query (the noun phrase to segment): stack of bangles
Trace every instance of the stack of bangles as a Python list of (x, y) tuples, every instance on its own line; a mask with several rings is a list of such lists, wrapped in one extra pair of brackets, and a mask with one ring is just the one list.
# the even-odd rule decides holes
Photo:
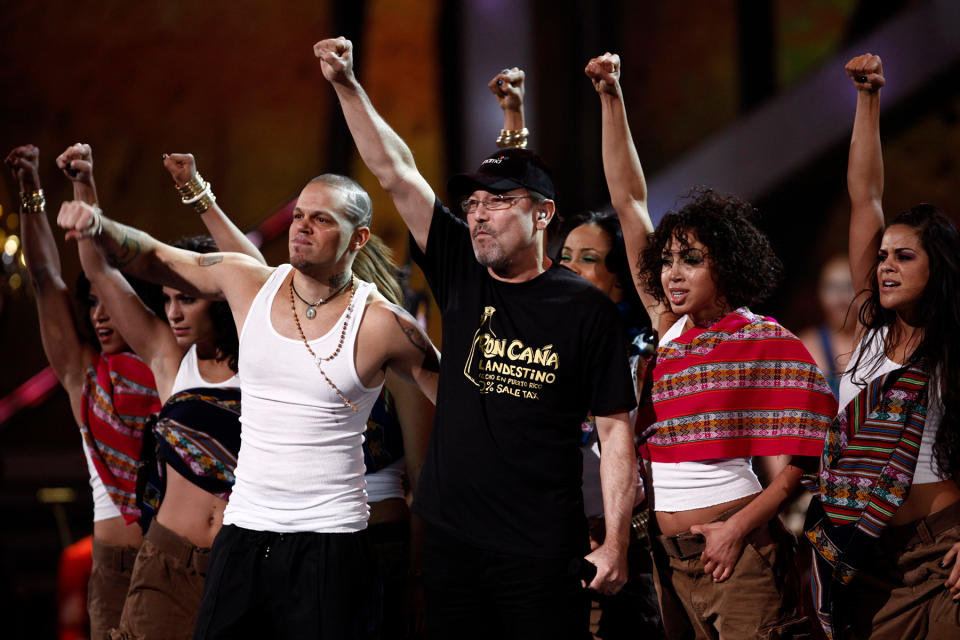
[(525, 127), (518, 130), (510, 130), (502, 129), (499, 136), (496, 141), (496, 145), (500, 148), (518, 148), (522, 149), (526, 148), (529, 131)]
[(214, 203), (217, 199), (211, 190), (211, 185), (207, 182), (197, 172), (188, 182), (181, 186), (175, 186), (181, 198), (183, 204), (191, 205), (196, 213), (201, 214), (208, 210)]
[(45, 196), (42, 189), (38, 189), (30, 192), (20, 192), (21, 208), (21, 212), (26, 213), (40, 213), (45, 211)]

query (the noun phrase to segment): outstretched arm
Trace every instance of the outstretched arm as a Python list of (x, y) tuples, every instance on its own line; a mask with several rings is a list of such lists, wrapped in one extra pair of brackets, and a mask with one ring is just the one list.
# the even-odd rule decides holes
[(89, 144), (77, 143), (67, 148), (64, 152), (57, 157), (56, 163), (73, 185), (74, 199), (82, 201), (92, 205), (98, 204), (98, 197), (93, 176), (93, 166), (92, 149)]
[(517, 67), (501, 70), (487, 85), (496, 98), (500, 107), (504, 113), (504, 122), (503, 129), (496, 142), (498, 147), (526, 147), (528, 133), (525, 128), (525, 122), (523, 104), (525, 90), (524, 83), (525, 73)]
[(596, 417), (596, 426), (601, 449), (600, 470), (604, 509), (605, 535), (603, 543), (585, 558), (597, 566), (597, 573), (589, 587), (601, 593), (608, 594), (615, 593), (621, 589), (628, 577), (627, 558), (630, 519), (636, 493), (637, 481), (637, 462), (633, 438), (633, 430), (626, 412)]
[[(107, 218), (98, 208), (77, 201), (63, 202), (57, 219), (59, 226), (65, 230), (67, 240), (90, 237), (112, 266), (152, 282), (166, 285), (209, 299), (226, 299), (230, 303), (239, 330), (247, 308), (238, 303), (242, 300), (251, 300), (256, 291), (269, 275), (270, 269), (246, 255), (235, 253), (220, 253), (200, 254), (176, 248), (160, 242), (143, 232)], [(244, 312), (238, 315), (241, 306)]]
[[(199, 215), (201, 219), (220, 251), (242, 253), (253, 258), (262, 264), (266, 265), (265, 259), (260, 251), (228, 217), (214, 199), (210, 205)], [(163, 154), (163, 163), (173, 179), (178, 189), (189, 184), (203, 182), (197, 170), (193, 154)]]
[(644, 290), (639, 274), (638, 263), (640, 254), (648, 245), (648, 236), (654, 231), (647, 207), (647, 186), (630, 130), (620, 84), (620, 59), (618, 55), (607, 53), (589, 61), (584, 71), (592, 82), (601, 99), (602, 143), (602, 155), (604, 171), (612, 204), (619, 217), (631, 270), (638, 293), (651, 318), (653, 327), (662, 333), (660, 321), (667, 309)]
[(333, 86), (340, 102), (346, 121), (362, 159), (381, 185), (390, 195), (396, 207), (420, 249), (425, 250), (429, 232), (435, 198), (434, 192), (417, 169), (411, 150), (375, 110), (369, 98), (354, 75), (352, 43), (341, 37), (321, 41), (314, 45), (314, 54), (320, 59), (323, 75)]
[[(155, 376), (162, 401), (167, 400), (183, 351), (177, 343), (167, 323), (147, 308), (131, 286), (118, 270), (108, 265), (104, 257), (89, 238), (82, 238), (77, 245), (82, 267), (87, 278), (96, 286), (101, 299), (108, 309), (126, 343), (148, 364)], [(74, 182), (74, 195), (91, 199), (91, 204), (96, 204), (96, 192), (94, 184), (92, 149), (87, 144), (74, 144), (57, 158), (57, 164)]]
[(857, 103), (848, 161), (847, 183), (851, 204), (851, 213), (849, 239), (849, 255), (852, 279), (855, 289), (860, 290), (867, 287), (874, 276), (874, 270), (884, 228), (882, 201), (884, 174), (879, 125), (880, 105), (880, 90), (885, 84), (880, 57), (868, 53), (857, 57), (848, 62), (845, 69), (857, 88)]
[(83, 372), (94, 356), (93, 349), (81, 341), (74, 323), (69, 291), (62, 278), (61, 265), (55, 241), (47, 218), (43, 200), (39, 193), (41, 188), (38, 169), (39, 150), (31, 144), (14, 149), (6, 158), (6, 163), (12, 170), (18, 181), (21, 195), (21, 227), (24, 259), (32, 282), (37, 302), (42, 343), (46, 356), (62, 385), (68, 393), (75, 418), (79, 419)]

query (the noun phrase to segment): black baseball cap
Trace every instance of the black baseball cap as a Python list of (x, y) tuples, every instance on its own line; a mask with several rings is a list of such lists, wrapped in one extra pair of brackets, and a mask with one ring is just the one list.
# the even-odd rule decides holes
[(554, 186), (550, 171), (537, 154), (525, 149), (510, 148), (497, 151), (486, 158), (476, 172), (455, 175), (448, 183), (448, 192), (458, 200), (478, 190), (484, 190), (493, 193), (500, 193), (519, 188), (525, 188), (536, 192), (552, 200), (555, 195)]

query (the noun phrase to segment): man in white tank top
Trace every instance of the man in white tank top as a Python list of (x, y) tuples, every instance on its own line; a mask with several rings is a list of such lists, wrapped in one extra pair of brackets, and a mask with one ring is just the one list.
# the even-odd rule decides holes
[[(93, 237), (99, 250), (122, 270), (229, 304), (239, 331), (242, 402), (242, 441), (232, 495), (224, 514), (224, 526), (214, 543), (195, 638), (272, 637), (377, 638), (380, 611), (374, 559), (365, 535), (367, 514), (361, 445), (367, 416), (387, 375), (400, 375), (414, 381), (435, 402), (439, 364), (436, 350), (411, 316), (376, 293), (376, 287), (352, 277), (352, 262), (369, 237), (372, 206), (368, 195), (353, 179), (327, 173), (307, 183), (297, 200), (289, 233), (290, 264), (273, 269), (239, 253), (196, 254), (161, 243), (145, 233), (105, 218), (98, 209), (76, 201), (63, 204), (57, 221), (70, 238)], [(195, 185), (198, 195), (207, 185)]]

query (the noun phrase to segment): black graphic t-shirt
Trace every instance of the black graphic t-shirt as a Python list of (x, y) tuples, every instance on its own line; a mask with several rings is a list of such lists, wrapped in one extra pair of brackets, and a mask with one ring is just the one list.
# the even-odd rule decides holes
[(435, 424), (414, 504), (415, 511), (431, 524), (474, 546), (515, 554), (543, 557), (571, 557), (585, 551), (587, 540), (581, 488), (581, 424), (588, 412), (601, 416), (631, 409), (636, 403), (627, 361), (627, 342), (616, 306), (606, 295), (566, 268), (555, 266), (530, 281), (506, 284), (491, 277), (475, 258), (466, 224), (436, 201), (425, 255), (412, 243), (413, 258), (425, 273), (443, 316), (442, 357)]

